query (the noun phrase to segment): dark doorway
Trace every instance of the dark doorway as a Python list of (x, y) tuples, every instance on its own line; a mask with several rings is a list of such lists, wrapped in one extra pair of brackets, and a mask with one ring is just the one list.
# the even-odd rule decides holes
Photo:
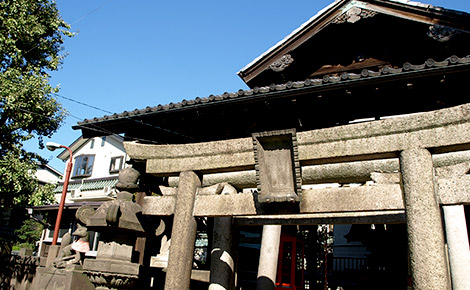
[[(317, 225), (283, 226), (278, 265), (278, 272), (276, 286), (285, 289), (326, 289), (325, 286), (331, 289), (355, 290), (360, 289), (407, 289), (408, 264), (406, 224), (355, 224), (353, 225)], [(244, 227), (240, 229), (240, 240), (238, 254), (237, 289), (256, 289), (256, 278), (261, 240), (262, 226), (255, 227)], [(299, 253), (302, 253), (303, 260), (299, 261)], [(296, 247), (290, 247), (294, 242)], [(279, 267), (283, 267), (280, 274)]]

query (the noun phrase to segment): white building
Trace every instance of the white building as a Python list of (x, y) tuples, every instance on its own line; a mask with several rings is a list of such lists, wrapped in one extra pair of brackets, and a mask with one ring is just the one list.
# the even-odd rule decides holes
[[(87, 139), (80, 137), (69, 146), (72, 152), (72, 169), (69, 182), (67, 189), (67, 194), (61, 221), (58, 243), (61, 243), (61, 237), (67, 232), (72, 233), (76, 227), (75, 213), (77, 209), (83, 205), (87, 205), (97, 208), (103, 201), (114, 199), (116, 195), (115, 185), (118, 181), (119, 170), (123, 169), (126, 165), (127, 156), (123, 143), (123, 138), (118, 135), (96, 137)], [(39, 252), (41, 256), (47, 256), (48, 246), (52, 243), (53, 235), (53, 228), (45, 230), (41, 239)], [(58, 204), (33, 207), (35, 212), (49, 212), (49, 223), (53, 226), (57, 217)], [(96, 255), (96, 251), (100, 234), (94, 232), (90, 232), (90, 245), (91, 251), (85, 255), (92, 256)], [(59, 203), (62, 193), (65, 177), (62, 177), (54, 191), (57, 202)], [(70, 153), (66, 148), (57, 157), (65, 162), (70, 159)]]
[[(80, 137), (68, 147), (72, 150), (73, 158), (73, 165), (67, 193), (66, 203), (92, 201), (106, 201), (114, 198), (116, 196), (114, 187), (117, 182), (119, 170), (124, 168), (127, 157), (123, 144), (123, 138), (117, 135), (112, 135), (87, 139)], [(64, 161), (69, 160), (70, 156), (69, 152), (66, 148), (57, 157)], [(62, 186), (58, 186), (55, 190), (56, 197), (59, 202), (63, 190)], [(64, 180), (59, 183), (62, 185)]]
[(46, 164), (40, 164), (37, 169), (35, 173), (35, 176), (39, 183), (43, 185), (46, 184), (56, 184), (61, 181), (63, 177), (62, 173), (61, 173), (52, 167)]

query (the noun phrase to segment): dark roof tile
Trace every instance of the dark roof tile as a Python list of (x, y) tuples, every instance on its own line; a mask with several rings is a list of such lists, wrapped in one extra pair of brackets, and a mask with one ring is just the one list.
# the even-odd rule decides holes
[(131, 112), (125, 111), (120, 114), (117, 113), (100, 118), (86, 119), (78, 123), (78, 125), (92, 123), (101, 121), (121, 118), (159, 111), (175, 109), (185, 106), (191, 106), (204, 103), (221, 101), (225, 99), (232, 99), (242, 97), (247, 97), (270, 92), (281, 91), (292, 89), (296, 89), (308, 86), (319, 86), (349, 80), (357, 80), (363, 78), (378, 77), (382, 75), (393, 74), (398, 74), (403, 72), (424, 70), (434, 68), (444, 67), (461, 64), (470, 64), (470, 55), (461, 58), (454, 55), (442, 61), (436, 61), (432, 59), (428, 59), (424, 64), (412, 64), (408, 62), (403, 64), (402, 68), (394, 68), (386, 65), (377, 71), (363, 69), (360, 74), (345, 72), (341, 73), (340, 76), (334, 75), (325, 75), (320, 79), (307, 79), (303, 81), (290, 81), (284, 84), (271, 84), (270, 86), (256, 87), (252, 89), (245, 90), (241, 89), (236, 92), (230, 93), (226, 92), (221, 95), (213, 95), (203, 98), (197, 97), (193, 100), (183, 100), (178, 103), (170, 103), (166, 105), (158, 105), (154, 107), (147, 106), (145, 109), (140, 110), (136, 109)]

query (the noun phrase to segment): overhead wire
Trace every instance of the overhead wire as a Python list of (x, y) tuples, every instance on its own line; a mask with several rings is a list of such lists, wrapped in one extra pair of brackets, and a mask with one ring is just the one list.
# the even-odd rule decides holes
[[(118, 137), (122, 137), (122, 136), (109, 130), (99, 127), (96, 126), (96, 128), (86, 128), (97, 132), (103, 133), (108, 136), (111, 135)], [(133, 140), (156, 144), (162, 144), (156, 141), (140, 138), (129, 136), (125, 137)], [(34, 112), (31, 111), (26, 109), (21, 108), (17, 108), (21, 111), (29, 113), (46, 118), (51, 119), (53, 117), (42, 114)], [(81, 120), (83, 119), (72, 114), (68, 113), (67, 115), (76, 119)]]
[[(195, 138), (188, 136), (184, 134), (155, 125), (147, 123), (142, 120), (137, 120), (133, 118), (127, 117), (123, 118), (128, 119), (141, 125), (148, 126), (172, 134), (182, 136), (182, 137), (194, 140)], [(50, 93), (53, 95), (62, 98), (93, 109), (109, 114), (113, 114), (113, 112), (108, 111), (92, 105), (67, 97), (57, 93)], [(90, 15), (96, 12), (105, 6), (113, 0), (108, 0), (101, 5), (87, 13), (73, 22), (71, 25), (77, 24), (83, 20)], [(27, 54), (38, 47), (39, 47), (39, 44), (24, 53)], [(15, 82), (15, 81), (2, 75), (1, 76), (6, 79)], [(90, 128), (91, 124), (87, 124), (87, 128)], [(23, 83), (16, 81), (16, 82), (24, 85)], [(93, 125), (97, 128), (99, 126)], [(145, 140), (145, 139), (138, 138), (138, 139)], [(79, 120), (84, 120), (84, 118)]]
[[(177, 135), (190, 139), (194, 140), (195, 138), (186, 135), (175, 131), (171, 130), (152, 124), (145, 122), (142, 120), (136, 120), (135, 118), (131, 118), (131, 116), (127, 116), (125, 117), (121, 117), (137, 123), (139, 123), (138, 124), (147, 126), (166, 132), (176, 135)], [(56, 93), (53, 95), (63, 98), (81, 105), (89, 107), (109, 114), (113, 114), (112, 112), (84, 103), (64, 96)], [(91, 124), (86, 124), (89, 125)]]
[[(72, 23), (69, 25), (71, 26), (80, 22), (90, 15), (94, 13), (99, 10), (113, 0), (109, 0), (96, 8), (85, 14), (76, 20)], [(29, 53), (40, 46), (40, 44), (38, 44), (34, 46), (25, 53), (25, 55)]]
[(84, 15), (75, 21), (70, 25), (72, 25), (76, 24), (80, 22), (90, 15), (94, 13), (99, 10), (105, 6), (110, 2), (113, 0), (110, 0), (106, 2), (94, 9)]
[[(189, 139), (194, 140), (195, 138), (188, 136), (184, 134), (155, 125), (145, 122), (141, 120), (136, 120), (135, 118), (131, 118), (131, 116), (125, 116), (127, 117), (123, 117), (123, 118), (139, 124), (139, 125), (143, 125), (151, 127), (155, 129), (163, 131), (172, 134), (184, 137)], [(113, 114), (113, 113), (109, 111), (74, 99), (69, 97), (67, 97), (57, 93), (51, 93), (51, 95), (62, 98), (81, 105), (109, 114)], [(26, 84), (24, 84), (16, 80), (14, 80), (3, 75), (0, 75), (3, 78), (10, 81), (17, 83), (21, 85), (26, 86)], [(80, 118), (76, 117), (81, 121), (82, 121), (86, 119), (86, 118), (79, 119)], [(93, 124), (87, 124), (87, 129), (91, 125)], [(98, 128), (97, 124), (93, 126)], [(138, 138), (137, 139), (145, 140), (146, 139)], [(117, 133), (112, 133), (115, 134)], [(135, 138), (137, 137), (132, 137)]]

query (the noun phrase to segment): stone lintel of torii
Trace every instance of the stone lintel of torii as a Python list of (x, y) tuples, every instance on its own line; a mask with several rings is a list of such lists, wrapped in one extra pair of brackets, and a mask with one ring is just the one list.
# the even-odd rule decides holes
[[(143, 202), (143, 214), (166, 216), (175, 214), (175, 220), (182, 219), (181, 215), (219, 217), (232, 217), (234, 224), (260, 224), (265, 225), (341, 223), (407, 223), (410, 261), (414, 289), (449, 289), (450, 285), (470, 285), (470, 280), (459, 269), (468, 264), (468, 255), (460, 255), (454, 249), (464, 249), (460, 238), (447, 239), (448, 253), (445, 244), (445, 232), (454, 237), (460, 237), (454, 230), (462, 225), (461, 213), (463, 207), (447, 207), (459, 205), (470, 204), (470, 139), (470, 103), (456, 107), (364, 123), (358, 123), (336, 127), (296, 133), (281, 141), (292, 142), (291, 149), (297, 159), (290, 164), (294, 180), (293, 189), (298, 195), (298, 209), (291, 212), (273, 213), (269, 208), (269, 203), (260, 203), (256, 197), (259, 190), (263, 193), (265, 185), (260, 177), (263, 158), (269, 158), (270, 151), (260, 157), (255, 145), (264, 140), (255, 138), (275, 138), (277, 133), (238, 139), (189, 144), (165, 145), (147, 145), (125, 141), (125, 148), (131, 159), (146, 160), (146, 172), (153, 175), (170, 177), (170, 187), (161, 188), (163, 196), (146, 196)], [(172, 271), (167, 278), (172, 287), (186, 288), (176, 281), (188, 281), (188, 271)], [(182, 200), (178, 198), (180, 191), (193, 196), (191, 205), (182, 214)], [(193, 228), (188, 235), (177, 236), (184, 246), (194, 242)], [(339, 187), (323, 188), (305, 186), (322, 183), (338, 183), (344, 185)], [(172, 242), (169, 265), (173, 265), (171, 251), (179, 252), (185, 250)], [(296, 188), (295, 180), (301, 181), (302, 188)], [(352, 182), (359, 182), (359, 186), (344, 186)], [(198, 173), (188, 180), (188, 172)], [(194, 222), (189, 216), (185, 216), (182, 220)], [(445, 216), (441, 215), (440, 207), (445, 207)], [(181, 184), (181, 174), (187, 177)], [(264, 261), (275, 258), (263, 256)], [(181, 186), (192, 189), (181, 191)], [(228, 290), (230, 286), (219, 286)], [(251, 191), (244, 188), (258, 188)]]

